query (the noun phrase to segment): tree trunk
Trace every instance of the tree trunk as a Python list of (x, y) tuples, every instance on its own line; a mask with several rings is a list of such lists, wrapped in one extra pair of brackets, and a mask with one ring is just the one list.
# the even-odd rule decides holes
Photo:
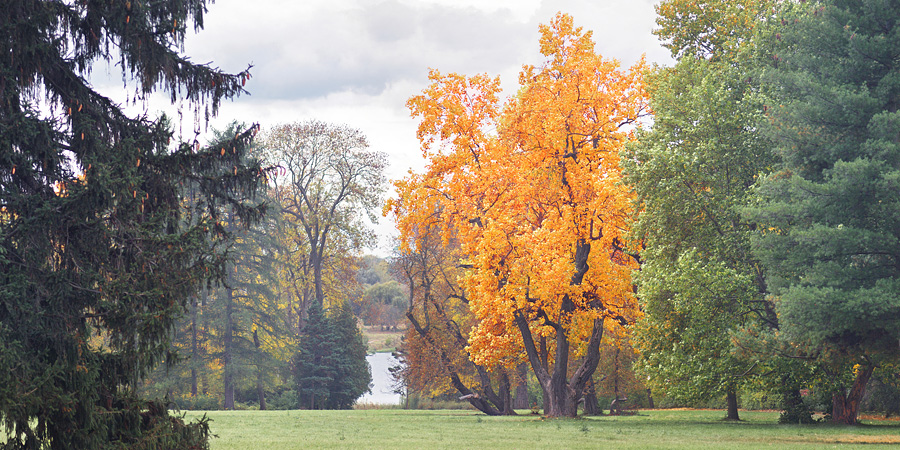
[(602, 415), (602, 410), (599, 406), (594, 383), (593, 376), (587, 383), (584, 395), (584, 400), (583, 413), (585, 416), (592, 415)]
[(197, 335), (198, 304), (196, 298), (192, 301), (191, 316), (191, 397), (195, 398), (198, 394), (198, 380), (197, 365), (199, 361), (199, 349)]
[[(592, 377), (600, 358), (600, 352), (599, 347), (603, 332), (603, 319), (595, 319), (587, 351), (581, 363), (570, 379), (567, 379), (568, 358), (570, 345), (564, 329), (557, 325), (556, 338), (556, 358), (552, 375), (542, 366), (532, 335), (528, 322), (522, 311), (515, 311), (515, 320), (517, 327), (522, 335), (526, 350), (534, 372), (544, 392), (546, 401), (544, 408), (545, 415), (552, 417), (577, 417), (577, 404), (586, 383)], [(564, 309), (571, 300), (564, 299)]]
[(649, 408), (651, 409), (655, 409), (654, 401), (652, 395), (651, 389), (647, 388), (646, 390), (647, 394)]
[[(488, 415), (494, 416), (503, 414), (503, 409), (502, 405), (494, 405), (484, 396), (471, 390), (462, 380), (458, 373), (452, 369), (451, 359), (444, 348), (436, 343), (431, 335), (420, 323), (411, 310), (408, 310), (406, 315), (417, 334), (428, 342), (432, 349), (436, 350), (444, 367), (451, 379), (451, 384), (461, 395), (460, 399), (465, 399), (475, 408)], [(482, 371), (483, 369), (476, 365), (476, 370)], [(486, 383), (490, 383), (489, 377)], [(507, 393), (510, 391), (507, 385)]]
[(258, 336), (257, 330), (254, 330), (253, 337), (254, 345), (257, 351), (257, 356), (258, 360), (257, 367), (257, 379), (256, 381), (257, 393), (259, 401), (259, 410), (267, 410), (264, 387), (263, 384), (263, 372), (261, 350), (260, 351), (261, 345)]
[(527, 376), (527, 366), (525, 363), (521, 363), (517, 368), (517, 384), (515, 392), (514, 407), (516, 409), (526, 409), (530, 408), (528, 395)]
[[(547, 339), (545, 335), (541, 335), (539, 344), (540, 344), (539, 354), (540, 364), (544, 371), (549, 371), (549, 353), (547, 345)], [(542, 408), (545, 415), (547, 410), (550, 403), (548, 391), (542, 388)]]
[(233, 330), (232, 313), (233, 291), (230, 287), (226, 287), (226, 308), (225, 321), (226, 321), (223, 350), (224, 372), (223, 376), (224, 394), (224, 409), (229, 410), (234, 410), (234, 382), (233, 373), (234, 369), (233, 364)]
[(727, 412), (726, 419), (727, 420), (739, 421), (738, 406), (736, 391), (735, 389), (731, 388), (726, 393)]
[(874, 366), (871, 365), (859, 366), (856, 378), (849, 392), (845, 392), (840, 390), (833, 393), (832, 423), (855, 425), (857, 422), (860, 403), (865, 392), (865, 388), (874, 370)]

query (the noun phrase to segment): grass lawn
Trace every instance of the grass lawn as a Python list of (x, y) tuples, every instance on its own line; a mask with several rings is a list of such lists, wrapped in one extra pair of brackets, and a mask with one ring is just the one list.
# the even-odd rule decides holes
[[(257, 450), (350, 448), (355, 449), (570, 449), (575, 448), (656, 449), (697, 449), (710, 448), (743, 449), (769, 448), (778, 449), (861, 448), (900, 448), (900, 421), (864, 421), (863, 425), (853, 427), (825, 425), (776, 425), (777, 412), (741, 412), (742, 421), (737, 423), (723, 422), (723, 411), (697, 410), (658, 410), (642, 411), (636, 416), (606, 416), (581, 419), (544, 419), (524, 413), (515, 417), (490, 417), (471, 411), (410, 411), (386, 410), (313, 411), (213, 411), (206, 414), (212, 419), (211, 429), (218, 437), (211, 440), (212, 450), (249, 449)], [(202, 412), (188, 412), (188, 418), (200, 416)]]
[(394, 351), (396, 347), (400, 342), (401, 337), (405, 334), (405, 330), (400, 329), (392, 331), (381, 331), (379, 326), (365, 326), (362, 331), (364, 339), (367, 344), (369, 352), (389, 352)]

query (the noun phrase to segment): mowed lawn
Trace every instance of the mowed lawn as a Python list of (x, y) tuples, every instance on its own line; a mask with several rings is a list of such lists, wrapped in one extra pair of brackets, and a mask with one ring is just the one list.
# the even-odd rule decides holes
[[(722, 421), (723, 412), (706, 410), (660, 410), (642, 411), (636, 416), (606, 416), (581, 419), (545, 419), (525, 413), (514, 417), (490, 417), (470, 411), (349, 410), (345, 411), (213, 411), (206, 414), (212, 419), (211, 429), (218, 437), (211, 440), (212, 450), (315, 449), (579, 449), (753, 449), (762, 448), (785, 449), (858, 448), (900, 448), (900, 421), (866, 421), (858, 426), (806, 425), (776, 425), (777, 412), (741, 412), (742, 422), (735, 423)], [(202, 412), (187, 412), (187, 418), (202, 416)]]

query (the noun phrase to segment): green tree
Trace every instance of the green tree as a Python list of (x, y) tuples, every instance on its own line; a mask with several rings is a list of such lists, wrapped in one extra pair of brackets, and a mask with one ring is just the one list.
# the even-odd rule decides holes
[(336, 380), (337, 356), (334, 351), (337, 339), (335, 329), (319, 304), (314, 301), (309, 307), (307, 320), (301, 332), (301, 337), (299, 349), (293, 360), (294, 376), (300, 407), (310, 409), (325, 409), (330, 391), (330, 387)]
[(301, 408), (316, 409), (349, 409), (361, 395), (368, 391), (371, 380), (371, 374), (366, 357), (366, 345), (348, 303), (344, 302), (338, 305), (330, 317), (318, 304), (314, 302), (310, 307), (308, 318), (301, 334), (299, 349), (293, 360), (294, 377)]
[(328, 409), (350, 409), (359, 397), (370, 391), (370, 384), (372, 380), (371, 371), (366, 359), (367, 351), (367, 345), (358, 326), (356, 318), (353, 314), (349, 302), (345, 301), (336, 306), (337, 310), (331, 319), (336, 335), (334, 351), (336, 355), (335, 377), (330, 387), (327, 405)]
[[(129, 118), (121, 107), (93, 89), (85, 79), (96, 62), (117, 61), (140, 99), (159, 89), (206, 106), (206, 114), (216, 114), (220, 101), (240, 94), (249, 73), (228, 74), (207, 65), (194, 64), (178, 52), (188, 28), (201, 29), (206, 1), (127, 2), (7, 0), (0, 9), (0, 300), (0, 414), (7, 434), (6, 448), (107, 448), (111, 445), (156, 448), (206, 447), (206, 422), (188, 426), (168, 416), (165, 404), (140, 402), (133, 392), (138, 380), (168, 353), (170, 330), (204, 280), (222, 276), (228, 231), (220, 224), (219, 204), (232, 204), (236, 220), (246, 224), (257, 219), (263, 209), (245, 203), (260, 181), (258, 164), (245, 165), (243, 157), (255, 129), (202, 148), (191, 144), (169, 145), (172, 134), (165, 119)], [(187, 207), (186, 186), (197, 186), (200, 201)]]
[(753, 249), (766, 267), (768, 287), (776, 301), (782, 340), (790, 344), (798, 354), (824, 362), (832, 376), (828, 387), (833, 391), (833, 421), (855, 424), (865, 385), (877, 366), (898, 359), (897, 343), (900, 338), (900, 249), (900, 145), (896, 136), (900, 125), (900, 89), (897, 50), (900, 46), (900, 2), (885, 0), (833, 0), (796, 5), (784, 19), (786, 23), (776, 55), (778, 64), (768, 73), (771, 126), (767, 128), (783, 161), (774, 173), (761, 179), (755, 193), (757, 202), (748, 212), (748, 217), (763, 224)]
[(623, 165), (627, 182), (634, 188), (641, 211), (632, 235), (642, 244), (642, 267), (636, 279), (644, 316), (637, 325), (637, 345), (641, 352), (639, 365), (654, 387), (676, 401), (694, 403), (718, 395), (726, 395), (729, 419), (738, 420), (738, 392), (755, 361), (738, 357), (732, 352), (732, 332), (759, 320), (774, 328), (778, 321), (764, 295), (766, 288), (759, 264), (750, 251), (750, 237), (755, 224), (741, 217), (737, 208), (744, 205), (758, 173), (769, 168), (775, 159), (766, 140), (756, 131), (763, 105), (754, 99), (758, 67), (752, 45), (761, 19), (770, 16), (772, 1), (751, 0), (737, 1), (711, 0), (696, 2), (671, 0), (660, 3), (657, 34), (669, 41), (668, 46), (679, 60), (673, 68), (659, 68), (647, 79), (654, 119), (652, 129), (640, 132), (638, 140), (626, 150)]

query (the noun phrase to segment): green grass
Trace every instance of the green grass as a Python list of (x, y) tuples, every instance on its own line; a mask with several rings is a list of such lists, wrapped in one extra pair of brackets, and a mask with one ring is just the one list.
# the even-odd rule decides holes
[(406, 330), (384, 331), (380, 331), (380, 327), (376, 326), (365, 326), (362, 331), (365, 342), (366, 341), (369, 352), (391, 352), (395, 350)]
[[(476, 448), (549, 449), (605, 448), (626, 449), (751, 449), (762, 448), (785, 449), (858, 448), (900, 448), (900, 422), (867, 422), (855, 427), (823, 425), (776, 425), (777, 412), (741, 412), (743, 421), (735, 423), (721, 421), (723, 411), (644, 410), (635, 416), (606, 416), (581, 419), (547, 419), (525, 414), (513, 417), (490, 417), (471, 411), (350, 410), (346, 411), (215, 411), (206, 413), (212, 420), (211, 431), (218, 436), (211, 441), (212, 450), (245, 449), (401, 449), (472, 449)], [(188, 418), (203, 415), (198, 412), (189, 412)]]

